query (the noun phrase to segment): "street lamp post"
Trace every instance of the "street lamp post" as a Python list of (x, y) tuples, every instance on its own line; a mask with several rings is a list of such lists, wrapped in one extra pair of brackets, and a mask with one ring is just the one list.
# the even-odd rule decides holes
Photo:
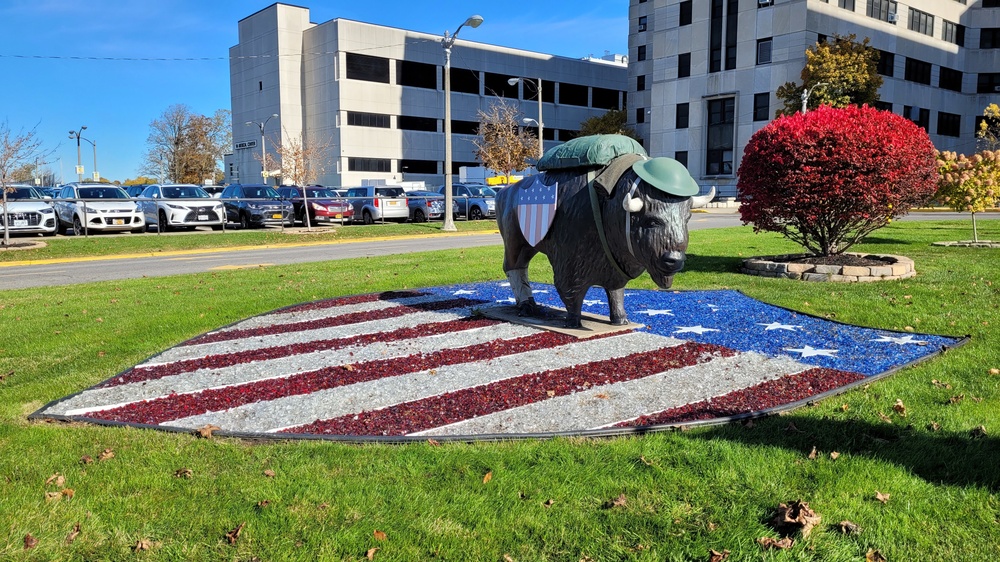
[(97, 163), (96, 142), (81, 136), (80, 140), (85, 141), (91, 144), (93, 149), (93, 169), (92, 173), (94, 181), (100, 181), (100, 175), (98, 171)]
[(442, 227), (442, 231), (457, 231), (451, 211), (453, 203), (453, 185), (452, 170), (451, 107), (450, 65), (451, 49), (461, 29), (467, 25), (475, 29), (482, 24), (483, 18), (478, 15), (473, 15), (460, 25), (452, 35), (446, 30), (442, 39), (442, 45), (445, 57), (444, 76), (445, 113), (444, 118), (445, 152), (445, 212), (444, 223)]
[(259, 128), (261, 136), (261, 154), (262, 176), (264, 179), (264, 183), (267, 183), (267, 179), (268, 175), (267, 171), (266, 152), (266, 144), (264, 132), (266, 125), (270, 119), (280, 117), (276, 113), (271, 115), (262, 122), (248, 121), (244, 125), (257, 125)]
[(81, 158), (81, 146), (80, 141), (83, 130), (87, 129), (87, 126), (82, 126), (77, 130), (69, 130), (69, 139), (76, 139), (77, 147), (77, 166), (76, 170), (78, 175), (78, 181), (83, 182), (83, 168)]
[(829, 85), (829, 83), (822, 82), (815, 85), (810, 89), (808, 88), (804, 88), (802, 95), (802, 107), (801, 111), (803, 114), (807, 113), (807, 108), (808, 100), (811, 94), (818, 88)]
[[(539, 154), (539, 160), (541, 160), (544, 154), (544, 144), (542, 108), (542, 78), (537, 78), (535, 83), (533, 84), (536, 90), (538, 101), (538, 118), (536, 121), (538, 128)], [(509, 78), (508, 84), (513, 85), (522, 80), (525, 84), (529, 84), (532, 82), (519, 78)], [(526, 118), (523, 122), (527, 123), (530, 121)]]

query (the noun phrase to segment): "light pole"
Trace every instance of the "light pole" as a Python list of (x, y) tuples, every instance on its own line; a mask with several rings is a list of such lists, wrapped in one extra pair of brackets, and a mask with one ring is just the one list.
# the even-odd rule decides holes
[(442, 227), (442, 231), (456, 231), (451, 211), (453, 203), (452, 186), (453, 188), (452, 167), (451, 108), (450, 63), (451, 49), (461, 29), (467, 25), (475, 29), (482, 24), (483, 18), (479, 15), (473, 15), (460, 25), (452, 35), (446, 30), (442, 39), (442, 45), (445, 57), (444, 78), (445, 111), (444, 120), (445, 150), (445, 212), (444, 223)]
[(76, 139), (77, 147), (77, 165), (76, 169), (78, 176), (78, 181), (83, 182), (83, 168), (81, 160), (81, 148), (80, 141), (83, 130), (87, 130), (87, 126), (82, 126), (77, 130), (69, 130), (69, 139)]
[[(532, 121), (535, 121), (538, 127), (539, 155), (539, 160), (541, 160), (544, 154), (544, 137), (543, 133), (542, 100), (542, 78), (537, 78), (534, 86), (536, 90), (538, 101), (538, 119)], [(519, 78), (510, 78), (507, 84), (514, 85), (520, 81), (524, 82), (525, 84), (529, 84), (532, 82)], [(528, 123), (529, 119), (525, 117), (524, 122)]]
[(271, 115), (262, 122), (248, 121), (244, 125), (257, 125), (259, 128), (261, 136), (261, 152), (262, 156), (261, 160), (262, 170), (262, 176), (264, 180), (264, 183), (267, 183), (268, 171), (267, 173), (266, 152), (266, 147), (264, 131), (267, 123), (270, 119), (280, 117), (276, 113)]
[(802, 112), (803, 114), (807, 113), (807, 106), (808, 100), (811, 94), (818, 88), (829, 85), (829, 83), (822, 82), (814, 85), (811, 89), (807, 88), (804, 89), (802, 95)]
[(93, 149), (93, 173), (92, 171), (94, 181), (100, 181), (100, 176), (98, 170), (97, 164), (96, 141), (93, 141), (84, 137), (81, 137), (80, 140), (85, 141), (91, 144)]

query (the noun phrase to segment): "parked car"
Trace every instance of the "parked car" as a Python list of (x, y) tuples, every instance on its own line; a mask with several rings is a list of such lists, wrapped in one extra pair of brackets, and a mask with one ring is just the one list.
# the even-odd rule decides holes
[(346, 195), (353, 209), (353, 221), (361, 220), (365, 224), (371, 224), (376, 221), (389, 220), (404, 222), (409, 218), (408, 202), (403, 188), (392, 186), (369, 186), (349, 188)]
[(123, 186), (123, 188), (126, 192), (131, 198), (136, 198), (140, 197), (142, 193), (149, 184), (138, 184), (136, 185)]
[(92, 184), (72, 182), (61, 187), (58, 196), (53, 200), (57, 221), (57, 230), (64, 235), (70, 227), (77, 236), (87, 231), (108, 232), (130, 231), (141, 234), (145, 229), (145, 222), (140, 208), (136, 201), (132, 200), (124, 190), (112, 184)]
[(239, 223), (241, 228), (245, 229), (270, 225), (293, 225), (292, 204), (287, 201), (282, 201), (277, 191), (271, 186), (260, 184), (231, 184), (224, 189), (221, 196), (225, 208), (227, 221)]
[(224, 186), (214, 185), (205, 185), (201, 187), (212, 197), (217, 199), (221, 197), (221, 195), (225, 188)]
[(57, 228), (57, 221), (51, 200), (45, 198), (41, 191), (32, 186), (22, 185), (8, 186), (11, 190), (6, 193), (7, 201), (6, 216), (0, 207), (0, 232), (5, 229), (10, 234), (42, 234), (46, 236), (55, 235)]
[[(416, 223), (425, 222), (430, 219), (432, 220), (443, 219), (445, 204), (443, 195), (437, 192), (431, 191), (408, 191), (407, 194), (410, 221)], [(458, 214), (459, 207), (457, 201), (452, 201), (452, 208), (453, 216)]]
[[(294, 220), (305, 225), (305, 209), (308, 205), (310, 224), (338, 222), (344, 224), (351, 221), (353, 214), (353, 207), (345, 200), (340, 198), (330, 190), (319, 186), (300, 187), (296, 186), (283, 186), (278, 189), (279, 196), (292, 202)], [(303, 199), (303, 190), (306, 194)]]
[[(490, 187), (480, 184), (469, 184), (455, 183), (452, 187), (453, 200), (459, 203), (459, 215), (466, 217), (471, 220), (480, 220), (486, 218), (492, 218), (496, 216), (495, 201), (496, 192)], [(437, 191), (443, 194), (446, 187), (440, 186)]]
[(214, 230), (222, 230), (225, 219), (224, 205), (218, 200), (213, 198), (199, 186), (190, 184), (172, 184), (162, 185), (154, 184), (146, 187), (138, 198), (148, 228), (156, 228), (160, 233), (182, 227), (192, 229), (198, 226), (209, 226)]

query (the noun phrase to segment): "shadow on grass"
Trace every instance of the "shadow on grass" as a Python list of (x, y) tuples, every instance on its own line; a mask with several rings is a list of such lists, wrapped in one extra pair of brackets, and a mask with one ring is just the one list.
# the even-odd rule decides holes
[(728, 273), (739, 273), (740, 264), (744, 258), (740, 257), (724, 256), (709, 256), (687, 253), (684, 268), (685, 271), (709, 272)]
[(933, 432), (883, 423), (877, 424), (856, 420), (817, 419), (803, 416), (790, 415), (755, 421), (749, 428), (735, 423), (690, 435), (694, 438), (714, 440), (724, 439), (751, 445), (778, 446), (808, 455), (814, 446), (824, 455), (834, 451), (891, 462), (906, 469), (930, 483), (981, 487), (994, 492), (1000, 491), (1000, 472), (996, 468), (1000, 463), (1000, 440), (992, 437), (973, 437), (969, 430)]
[[(910, 241), (901, 239), (877, 237), (870, 236), (864, 238), (863, 243), (865, 245), (905, 245), (910, 243)], [(850, 249), (849, 252), (862, 251), (860, 250)]]

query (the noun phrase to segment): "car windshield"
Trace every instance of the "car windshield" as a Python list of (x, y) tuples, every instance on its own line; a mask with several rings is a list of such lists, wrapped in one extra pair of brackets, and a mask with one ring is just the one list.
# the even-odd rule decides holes
[(79, 188), (79, 197), (83, 199), (127, 199), (129, 198), (126, 193), (119, 188), (111, 187), (106, 188), (102, 187), (89, 187), (87, 188)]
[(471, 195), (475, 197), (492, 197), (496, 195), (496, 192), (490, 188), (485, 186), (467, 186)]
[(382, 187), (384, 188), (376, 188), (374, 193), (378, 196), (383, 197), (402, 197), (404, 194), (404, 190), (398, 187), (388, 188)]
[(163, 197), (167, 199), (183, 199), (206, 198), (211, 197), (203, 189), (197, 186), (164, 186), (162, 190)]
[(252, 199), (274, 199), (279, 198), (277, 191), (268, 186), (244, 186), (244, 197)]
[(7, 192), (7, 200), (17, 200), (40, 199), (41, 195), (33, 188), (29, 187), (15, 187), (13, 192)]
[(312, 198), (334, 198), (335, 194), (328, 189), (322, 188), (311, 188), (305, 190), (307, 197)]

